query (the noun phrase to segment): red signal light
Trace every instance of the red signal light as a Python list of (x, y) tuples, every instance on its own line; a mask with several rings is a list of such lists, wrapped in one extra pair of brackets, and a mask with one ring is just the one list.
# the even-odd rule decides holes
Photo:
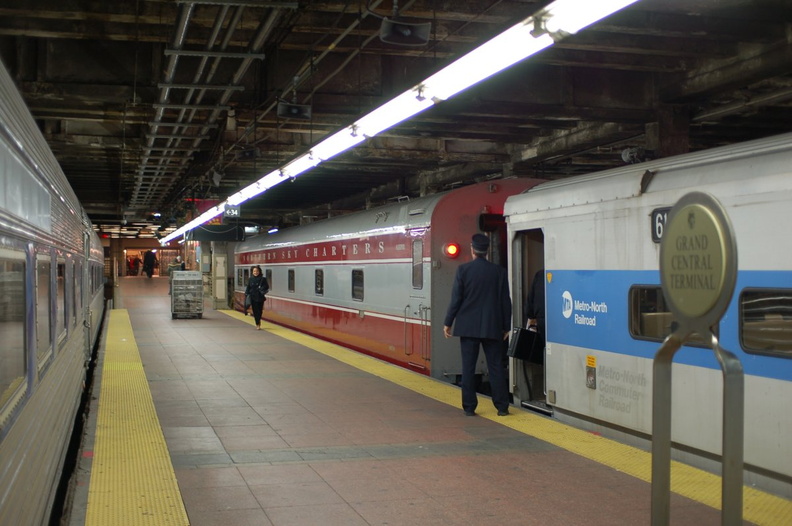
[(451, 242), (445, 245), (443, 251), (446, 256), (450, 258), (456, 258), (460, 252), (460, 248), (459, 244)]

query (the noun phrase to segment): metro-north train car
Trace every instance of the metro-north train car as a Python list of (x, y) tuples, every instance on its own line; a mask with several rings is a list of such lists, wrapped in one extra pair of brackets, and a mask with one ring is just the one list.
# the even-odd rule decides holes
[[(270, 235), (257, 236), (237, 245), (235, 256), (235, 304), (238, 311), (243, 309), (244, 291), (252, 265), (260, 264), (270, 285), (263, 318), (343, 345), (415, 371), (454, 383), (461, 374), (459, 339), (445, 339), (441, 330), (457, 266), (471, 260), (470, 241), (473, 234), (481, 231), (491, 238), (490, 260), (506, 266), (505, 225), (502, 214), (505, 198), (541, 182), (533, 179), (499, 179), (298, 226)], [(478, 371), (485, 375), (483, 352)]]
[(0, 524), (15, 525), (49, 524), (69, 443), (85, 385), (87, 369), (104, 313), (103, 250), (99, 239), (5, 68), (0, 63), (0, 342)]
[[(598, 430), (626, 432), (626, 437), (649, 437), (652, 431), (653, 358), (675, 322), (662, 294), (659, 266), (660, 241), (668, 211), (683, 196), (694, 190), (710, 194), (723, 206), (736, 234), (738, 268), (735, 293), (716, 330), (722, 347), (736, 354), (745, 370), (745, 473), (760, 473), (787, 497), (792, 497), (792, 414), (787, 406), (792, 398), (792, 239), (785, 225), (792, 206), (792, 133), (762, 140), (633, 165), (567, 180), (545, 183), (507, 200), (505, 211), (508, 226), (512, 295), (524, 299), (536, 271), (544, 274), (547, 346), (544, 361), (544, 388), (534, 384), (533, 398), (546, 394), (546, 402), (557, 418)], [(698, 458), (718, 459), (722, 443), (722, 372), (713, 352), (700, 338), (685, 345), (675, 356), (673, 368), (672, 439), (678, 449)], [(525, 403), (531, 397), (520, 372), (518, 363), (514, 369), (515, 398)], [(519, 324), (524, 316), (518, 308), (514, 322)]]

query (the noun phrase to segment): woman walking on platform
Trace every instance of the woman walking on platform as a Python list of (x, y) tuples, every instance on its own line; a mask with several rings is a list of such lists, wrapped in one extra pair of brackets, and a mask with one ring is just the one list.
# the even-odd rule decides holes
[(250, 306), (252, 310), (257, 330), (260, 330), (260, 325), (264, 301), (266, 301), (266, 294), (269, 290), (269, 286), (267, 280), (262, 274), (261, 267), (257, 265), (252, 268), (252, 274), (250, 278), (245, 291), (246, 297), (246, 306), (245, 311), (247, 315), (247, 304), (249, 299)]

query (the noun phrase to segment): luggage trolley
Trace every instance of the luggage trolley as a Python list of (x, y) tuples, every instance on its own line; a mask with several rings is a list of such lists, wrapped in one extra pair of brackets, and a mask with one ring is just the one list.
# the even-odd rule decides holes
[(193, 317), (202, 318), (203, 306), (203, 290), (202, 275), (200, 271), (173, 271), (171, 278), (171, 290), (172, 318), (183, 317)]

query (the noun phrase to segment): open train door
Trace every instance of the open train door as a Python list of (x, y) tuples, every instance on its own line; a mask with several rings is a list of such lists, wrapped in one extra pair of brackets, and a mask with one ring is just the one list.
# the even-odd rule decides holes
[[(512, 299), (514, 307), (514, 326), (527, 327), (530, 308), (528, 298), (535, 299), (533, 310), (541, 308), (544, 313), (546, 280), (545, 265), (544, 234), (541, 228), (515, 232), (512, 248)], [(515, 404), (547, 414), (552, 414), (552, 409), (546, 404), (545, 385), (544, 348), (540, 350), (532, 361), (510, 358), (510, 383)], [(540, 331), (544, 334), (544, 327), (540, 327)], [(540, 286), (542, 290), (532, 290)]]

